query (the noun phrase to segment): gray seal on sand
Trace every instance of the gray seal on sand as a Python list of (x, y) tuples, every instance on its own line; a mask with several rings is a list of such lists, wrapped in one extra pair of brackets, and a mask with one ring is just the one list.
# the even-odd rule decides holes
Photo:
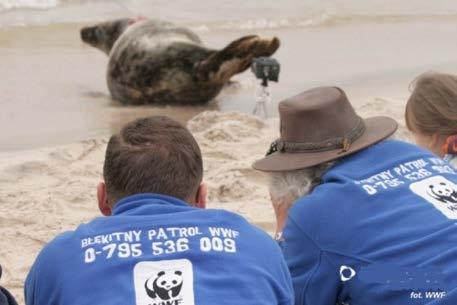
[(263, 38), (253, 35), (240, 38), (232, 42), (221, 50), (216, 50), (205, 47), (198, 36), (187, 28), (178, 26), (166, 21), (151, 20), (144, 18), (126, 18), (109, 21), (86, 27), (81, 29), (81, 39), (86, 43), (105, 52), (109, 57), (107, 73), (107, 82), (109, 90), (113, 98), (124, 104), (133, 105), (149, 104), (160, 105), (200, 105), (208, 102), (216, 96), (233, 75), (245, 71), (251, 64), (253, 58), (261, 56), (271, 56), (279, 47), (280, 43), (278, 38)]

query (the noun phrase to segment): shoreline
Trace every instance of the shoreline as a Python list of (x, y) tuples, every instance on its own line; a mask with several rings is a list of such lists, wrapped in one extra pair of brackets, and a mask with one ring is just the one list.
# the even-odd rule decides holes
[[(236, 111), (250, 113), (254, 107), (254, 94), (256, 82), (251, 72), (247, 71), (232, 78), (237, 84), (228, 86), (210, 105), (201, 107), (124, 107), (112, 102), (105, 81), (105, 72), (108, 59), (105, 54), (83, 44), (79, 39), (79, 23), (38, 27), (29, 27), (0, 30), (0, 71), (4, 77), (0, 86), (0, 98), (3, 102), (3, 111), (0, 115), (0, 129), (9, 131), (0, 135), (0, 152), (12, 152), (55, 145), (67, 144), (82, 140), (106, 136), (118, 130), (120, 126), (137, 117), (158, 114), (169, 115), (184, 123), (192, 117), (205, 110)], [(267, 36), (278, 36), (281, 40), (281, 47), (274, 56), (281, 64), (280, 82), (271, 84), (273, 103), (270, 107), (270, 115), (276, 115), (276, 104), (281, 100), (313, 87), (325, 85), (338, 85), (347, 92), (349, 99), (361, 105), (372, 99), (396, 99), (396, 108), (402, 108), (408, 95), (408, 85), (418, 74), (428, 70), (451, 72), (457, 71), (457, 47), (448, 37), (454, 34), (457, 22), (446, 21), (438, 22), (390, 23), (325, 27), (317, 28), (273, 29), (197, 32), (208, 47), (221, 48), (238, 37), (252, 33)]]

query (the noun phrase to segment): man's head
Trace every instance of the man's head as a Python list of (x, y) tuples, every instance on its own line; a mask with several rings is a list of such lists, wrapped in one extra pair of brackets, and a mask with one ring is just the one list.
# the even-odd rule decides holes
[(323, 175), (335, 162), (328, 162), (308, 168), (290, 171), (272, 172), (269, 173), (269, 184), (268, 184), (271, 200), (276, 205), (287, 203), (291, 203), (304, 196), (310, 193), (312, 189), (321, 183), (321, 179)]
[(109, 215), (113, 205), (121, 199), (128, 196), (141, 193), (154, 193), (172, 196), (198, 206), (204, 206), (206, 191), (203, 185), (201, 185), (203, 172), (201, 152), (197, 143), (189, 131), (179, 123), (167, 117), (161, 116), (155, 116), (136, 120), (123, 127), (119, 134), (112, 135), (107, 146), (103, 172), (104, 182), (99, 185), (98, 194), (100, 208), (103, 214)]
[(334, 87), (322, 87), (309, 90), (279, 103), (280, 125), (280, 138), (273, 142), (266, 156), (262, 159), (255, 162), (253, 168), (270, 173), (270, 194), (278, 220), (278, 214), (283, 215), (294, 201), (310, 192), (320, 181), (324, 173), (338, 160), (344, 157), (355, 153), (388, 137), (396, 131), (397, 123), (388, 117), (376, 117), (364, 119), (357, 115), (342, 89)]
[(359, 151), (388, 137), (397, 130), (397, 124), (393, 119), (386, 117), (374, 117), (363, 119), (355, 112), (344, 91), (336, 87), (320, 87), (309, 90), (285, 100), (279, 103), (280, 125), (280, 138), (273, 142), (266, 156), (252, 164), (255, 169), (267, 172), (290, 171), (307, 168), (327, 162), (339, 159)]
[(318, 165), (302, 169), (290, 171), (286, 171), (268, 172), (268, 187), (270, 198), (276, 217), (276, 231), (277, 233), (281, 232), (287, 218), (288, 210), (296, 200), (309, 194), (313, 189), (315, 187), (321, 183), (322, 177), (329, 168), (334, 165), (335, 162), (326, 162)]

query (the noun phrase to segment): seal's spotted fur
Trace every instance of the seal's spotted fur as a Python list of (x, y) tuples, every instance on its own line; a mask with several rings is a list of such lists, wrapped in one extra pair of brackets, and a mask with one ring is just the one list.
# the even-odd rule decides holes
[(107, 74), (108, 86), (113, 98), (124, 104), (181, 104), (196, 105), (206, 103), (216, 96), (233, 75), (244, 71), (249, 67), (254, 57), (271, 55), (280, 47), (278, 38), (266, 39), (255, 36), (247, 36), (234, 41), (220, 51), (210, 49), (203, 46), (198, 36), (186, 28), (180, 27), (168, 22), (143, 19), (130, 19), (126, 18), (103, 23), (90, 27), (82, 28), (81, 37), (83, 41), (107, 53), (110, 57)]

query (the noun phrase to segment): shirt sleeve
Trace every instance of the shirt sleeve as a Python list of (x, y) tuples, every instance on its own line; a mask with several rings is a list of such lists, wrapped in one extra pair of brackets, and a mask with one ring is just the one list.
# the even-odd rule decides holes
[(24, 286), (24, 290), (25, 304), (28, 305), (32, 305), (39, 304), (35, 302), (35, 283), (36, 279), (35, 272), (36, 267), (37, 266), (33, 265), (26, 279)]
[(24, 284), (24, 296), (26, 305), (43, 305), (52, 304), (52, 292), (47, 285), (48, 283), (52, 282), (52, 277), (48, 271), (48, 270), (53, 265), (49, 263), (47, 258), (50, 246), (45, 246), (39, 253), (28, 274)]
[(284, 240), (283, 245), (283, 250), (286, 261), (292, 277), (296, 305), (335, 305), (339, 299), (338, 295), (341, 288), (341, 283), (337, 267), (332, 264), (325, 252), (321, 250), (297, 224), (289, 217), (287, 224), (283, 233)]
[(294, 303), (294, 295), (291, 277), (289, 270), (280, 252), (281, 262), (280, 261), (281, 270), (281, 275), (282, 283), (284, 283), (284, 294), (282, 297), (282, 301), (278, 304), (281, 305), (293, 305)]
[[(272, 294), (269, 300), (276, 300), (270, 304), (287, 305), (294, 305), (294, 295), (291, 277), (289, 270), (280, 247), (271, 237), (262, 232), (266, 237), (268, 241), (268, 247), (266, 244), (257, 255), (253, 256), (254, 262), (253, 264), (258, 264), (259, 258), (258, 256), (263, 256), (267, 259), (264, 264), (268, 265), (269, 272), (273, 281), (272, 290)], [(264, 253), (268, 253), (267, 257)]]
[(26, 305), (45, 305), (56, 304), (58, 303), (57, 299), (59, 290), (57, 288), (57, 277), (62, 271), (62, 261), (59, 259), (62, 257), (61, 253), (65, 248), (61, 242), (61, 240), (67, 239), (65, 233), (58, 236), (44, 247), (39, 253), (28, 274), (24, 284), (24, 296)]

